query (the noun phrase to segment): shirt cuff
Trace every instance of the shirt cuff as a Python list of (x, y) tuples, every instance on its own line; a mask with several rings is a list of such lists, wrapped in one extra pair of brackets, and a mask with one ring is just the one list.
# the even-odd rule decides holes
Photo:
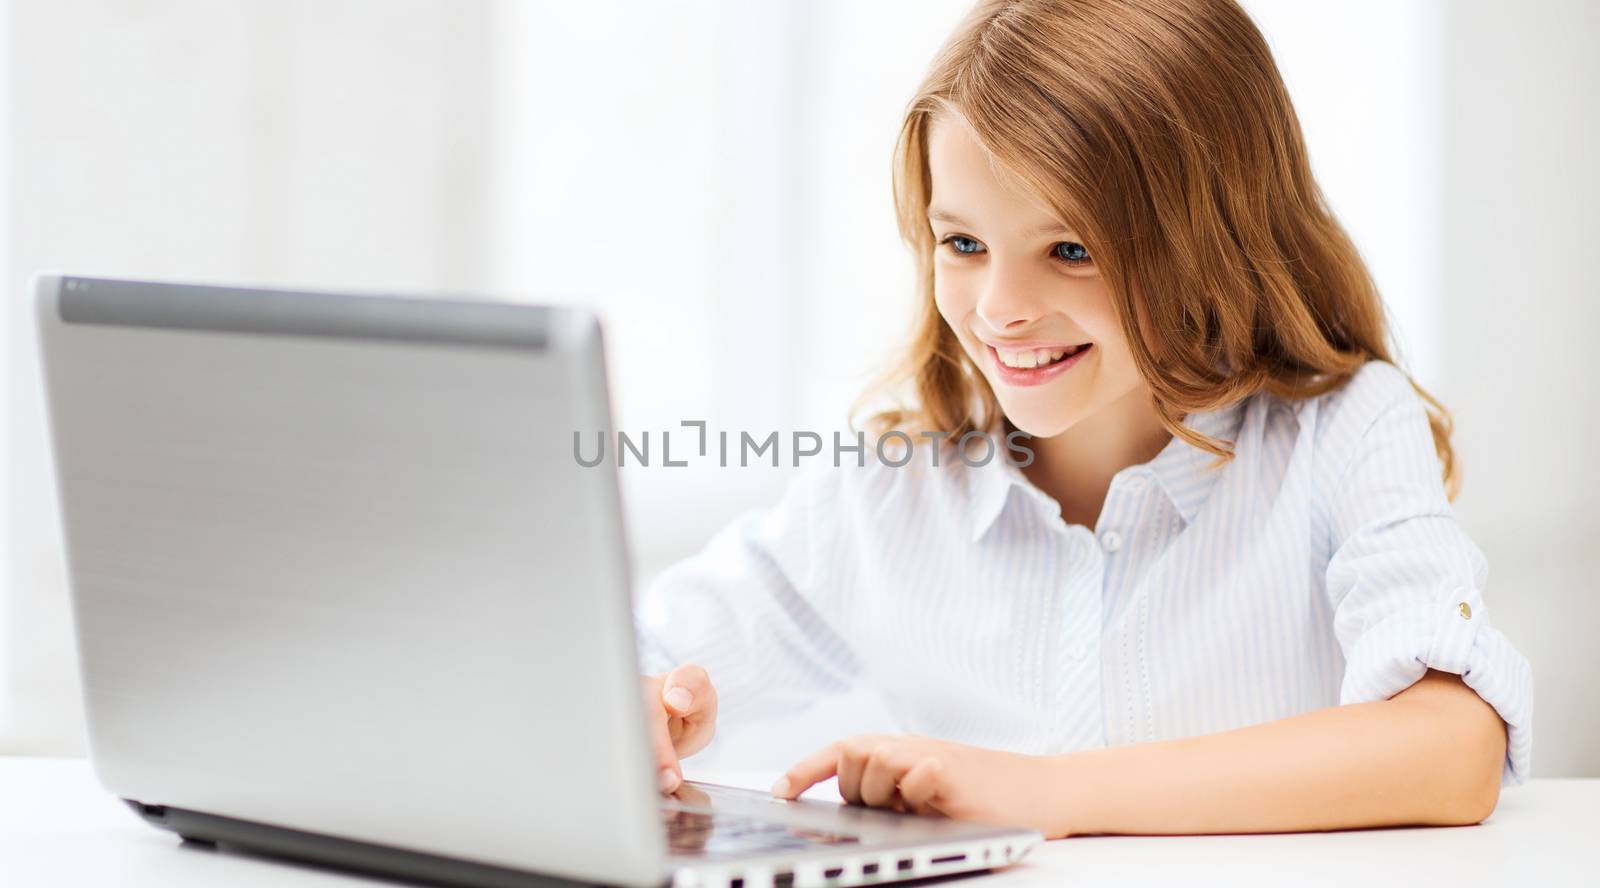
[(1414, 684), (1429, 668), (1460, 675), (1465, 683), (1496, 710), (1507, 726), (1507, 753), (1501, 776), (1501, 787), (1522, 784), (1529, 776), (1532, 733), (1532, 673), (1530, 664), (1505, 636), (1489, 624), (1479, 590), (1460, 587), (1436, 603), (1410, 607), (1395, 612), (1363, 633), (1349, 653), (1340, 694), (1340, 705), (1388, 699)]

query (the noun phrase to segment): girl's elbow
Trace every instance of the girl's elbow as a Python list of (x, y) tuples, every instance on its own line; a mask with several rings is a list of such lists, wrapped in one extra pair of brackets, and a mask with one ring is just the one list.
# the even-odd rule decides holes
[(1482, 710), (1474, 711), (1470, 730), (1462, 732), (1459, 757), (1443, 757), (1451, 762), (1449, 773), (1442, 775), (1447, 787), (1444, 797), (1449, 800), (1442, 810), (1444, 825), (1468, 825), (1480, 823), (1491, 815), (1498, 803), (1507, 744), (1506, 725), (1496, 713), (1484, 704), (1483, 709), (1489, 709), (1486, 719)]
[(1474, 824), (1479, 823), (1488, 818), (1497, 806), (1500, 792), (1500, 767), (1495, 767), (1493, 779), (1489, 781), (1488, 789), (1480, 791), (1475, 805), (1469, 813), (1469, 823)]
[(1423, 821), (1433, 825), (1471, 825), (1487, 819), (1498, 804), (1502, 776), (1508, 741), (1506, 724), (1495, 710), (1457, 676), (1430, 672), (1427, 682), (1419, 682), (1407, 696), (1409, 702), (1418, 705), (1428, 727), (1421, 735), (1427, 737), (1421, 759), (1432, 765), (1432, 792)]
[(1441, 806), (1437, 817), (1432, 819), (1435, 825), (1450, 826), (1462, 826), (1479, 824), (1488, 818), (1497, 806), (1499, 797), (1499, 771), (1492, 782), (1477, 780), (1450, 796), (1448, 802)]

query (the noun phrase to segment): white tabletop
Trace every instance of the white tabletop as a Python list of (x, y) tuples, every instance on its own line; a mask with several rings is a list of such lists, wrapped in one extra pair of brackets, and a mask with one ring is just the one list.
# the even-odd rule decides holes
[[(1175, 837), (1080, 837), (1044, 843), (1013, 868), (955, 883), (991, 886), (1098, 884), (1182, 886), (1197, 885), (1400, 885), (1445, 887), (1600, 884), (1600, 780), (1539, 780), (1503, 791), (1498, 809), (1483, 824), (1469, 827), (1368, 830), (1309, 834)], [(98, 785), (83, 759), (0, 758), (0, 884), (23, 886), (317, 886), (375, 885), (389, 882), (231, 852), (184, 847), (174, 835), (147, 825)], [(699, 771), (689, 767), (689, 778), (765, 789), (778, 773)], [(807, 797), (839, 799), (833, 781), (808, 790)]]

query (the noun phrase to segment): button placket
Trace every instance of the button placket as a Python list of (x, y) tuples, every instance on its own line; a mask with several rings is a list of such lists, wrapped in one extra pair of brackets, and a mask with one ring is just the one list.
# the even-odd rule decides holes
[(1049, 689), (1046, 699), (1048, 716), (1040, 725), (1047, 731), (1052, 748), (1062, 744), (1103, 743), (1104, 728), (1100, 693), (1085, 693), (1086, 688), (1099, 688), (1102, 682), (1100, 661), (1098, 654), (1103, 616), (1102, 592), (1104, 585), (1105, 559), (1092, 529), (1081, 525), (1062, 525), (1070, 542), (1066, 550), (1072, 563), (1060, 576), (1059, 592), (1061, 608), (1051, 614)]
[[(1140, 504), (1143, 492), (1149, 487), (1149, 478), (1143, 473), (1120, 476), (1114, 482), (1111, 496), (1123, 496), (1132, 500), (1134, 504)], [(1122, 546), (1124, 541), (1121, 532), (1115, 529), (1106, 529), (1098, 532), (1098, 542), (1102, 550), (1108, 554), (1116, 553)], [(1142, 514), (1142, 508), (1137, 510)]]

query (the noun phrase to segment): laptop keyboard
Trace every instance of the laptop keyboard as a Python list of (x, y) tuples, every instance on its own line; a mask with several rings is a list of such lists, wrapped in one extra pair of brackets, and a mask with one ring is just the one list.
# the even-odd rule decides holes
[(758, 853), (812, 848), (818, 845), (844, 845), (861, 843), (857, 836), (795, 826), (729, 812), (705, 812), (664, 806), (661, 810), (671, 854), (712, 859), (746, 857)]

